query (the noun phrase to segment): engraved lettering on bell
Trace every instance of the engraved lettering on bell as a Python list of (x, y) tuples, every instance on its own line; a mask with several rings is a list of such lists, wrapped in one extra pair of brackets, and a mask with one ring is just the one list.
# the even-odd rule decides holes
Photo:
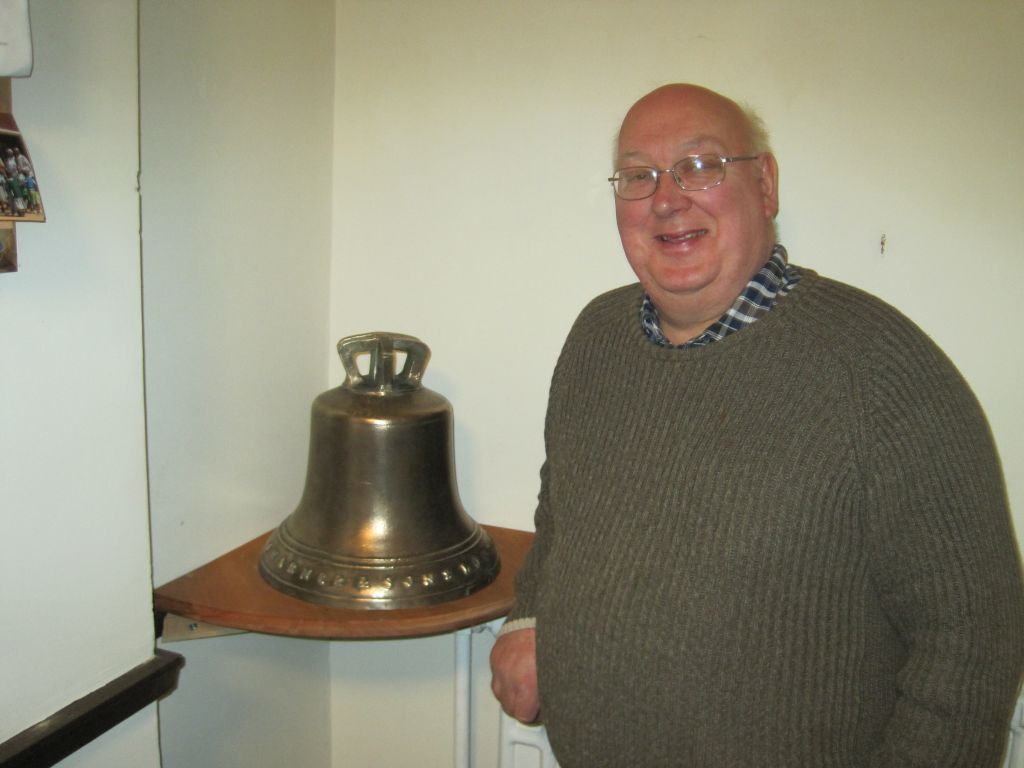
[[(377, 332), (345, 337), (336, 345), (347, 377), (342, 385), (319, 395), (312, 404), (309, 451), (305, 488), (296, 508), (271, 535), (260, 558), (259, 571), (270, 585), (292, 596), (316, 603), (349, 608), (392, 609), (430, 605), (460, 598), (486, 586), (497, 576), (501, 563), (489, 534), (462, 508), (455, 477), (453, 411), (447, 399), (421, 384), (431, 350), (422, 341), (407, 335)], [(294, 578), (300, 567), (303, 573), (320, 574), (317, 578)]]

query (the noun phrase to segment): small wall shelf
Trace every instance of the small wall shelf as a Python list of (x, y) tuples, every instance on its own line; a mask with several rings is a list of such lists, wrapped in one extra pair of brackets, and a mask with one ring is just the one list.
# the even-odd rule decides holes
[(154, 611), (159, 615), (173, 614), (204, 623), (240, 630), (297, 637), (329, 639), (382, 639), (424, 636), (445, 633), (477, 625), (505, 615), (512, 606), (514, 577), (522, 565), (533, 538), (530, 532), (484, 525), (497, 547), (502, 569), (494, 582), (466, 597), (429, 607), (392, 610), (362, 610), (321, 606), (285, 595), (266, 584), (258, 572), (258, 560), (268, 532), (199, 568), (154, 590)]

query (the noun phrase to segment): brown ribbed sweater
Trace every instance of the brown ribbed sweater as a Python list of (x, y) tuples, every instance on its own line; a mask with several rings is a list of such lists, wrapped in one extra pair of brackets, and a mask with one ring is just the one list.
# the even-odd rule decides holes
[(924, 334), (894, 309), (867, 294), (806, 271), (799, 287), (759, 322), (705, 349), (661, 349), (644, 338), (638, 321), (641, 288), (629, 285), (596, 298), (577, 319), (562, 352), (552, 381), (546, 427), (546, 451), (534, 545), (517, 582), (517, 601), (510, 618), (536, 617), (542, 717), (562, 768), (666, 766), (792, 768), (796, 767), (997, 766), (1024, 658), (1024, 604), (1017, 553), (998, 459), (981, 408), (952, 364)]

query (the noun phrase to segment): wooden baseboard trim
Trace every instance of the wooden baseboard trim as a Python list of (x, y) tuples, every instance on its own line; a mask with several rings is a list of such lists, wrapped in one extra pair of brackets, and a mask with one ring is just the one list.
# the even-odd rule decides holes
[(0, 744), (0, 768), (49, 768), (137, 712), (173, 691), (177, 686), (179, 673), (185, 660), (180, 654), (156, 649), (154, 657), (20, 733)]

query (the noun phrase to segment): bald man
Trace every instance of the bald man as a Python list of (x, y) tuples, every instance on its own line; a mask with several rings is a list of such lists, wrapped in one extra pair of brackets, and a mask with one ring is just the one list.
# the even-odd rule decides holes
[(778, 169), (757, 116), (717, 93), (691, 85), (668, 85), (648, 94), (628, 111), (620, 131), (612, 183), (621, 245), (639, 282), (600, 295), (585, 308), (570, 331), (551, 382), (535, 541), (517, 581), (516, 603), (492, 651), (493, 690), (507, 713), (527, 723), (542, 717), (562, 768), (662, 766), (856, 766), (998, 766), (1024, 660), (1024, 598), (1001, 470), (982, 410), (955, 367), (911, 321), (874, 297), (791, 264), (776, 237)]

